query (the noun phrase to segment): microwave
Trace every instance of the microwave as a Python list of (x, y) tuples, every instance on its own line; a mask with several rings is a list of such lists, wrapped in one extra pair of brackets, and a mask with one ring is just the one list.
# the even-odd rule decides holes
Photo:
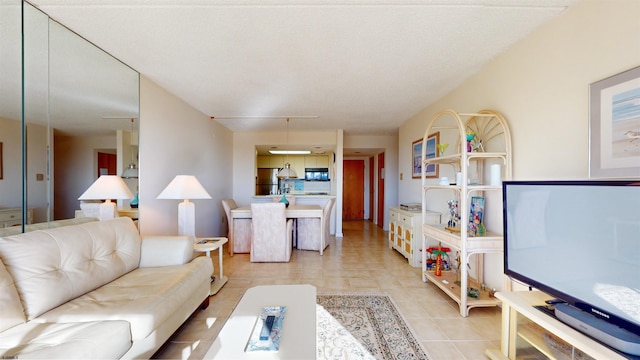
[(307, 181), (329, 181), (329, 173), (328, 168), (305, 168), (305, 175), (304, 179)]

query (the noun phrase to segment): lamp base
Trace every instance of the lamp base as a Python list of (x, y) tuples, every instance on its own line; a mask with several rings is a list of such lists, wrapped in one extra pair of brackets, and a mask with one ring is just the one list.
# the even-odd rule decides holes
[(116, 210), (116, 204), (110, 201), (111, 200), (106, 200), (106, 201), (99, 205), (99, 212), (98, 217), (100, 221), (110, 220), (115, 218)]
[(195, 203), (185, 200), (179, 204), (178, 209), (178, 235), (188, 235), (195, 236)]

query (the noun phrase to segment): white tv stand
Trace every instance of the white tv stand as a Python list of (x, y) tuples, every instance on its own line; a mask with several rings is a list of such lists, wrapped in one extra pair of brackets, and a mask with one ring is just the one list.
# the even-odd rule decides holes
[[(553, 297), (539, 291), (524, 291), (520, 292), (496, 292), (496, 297), (502, 301), (502, 329), (501, 350), (489, 349), (484, 353), (491, 359), (516, 359), (516, 355), (523, 352), (528, 354), (532, 352), (541, 354), (551, 359), (563, 358), (557, 352), (570, 351), (580, 351), (596, 359), (619, 359), (623, 360), (627, 358), (539, 310), (533, 307), (537, 305), (544, 305), (546, 300)], [(550, 342), (550, 338), (556, 340)]]

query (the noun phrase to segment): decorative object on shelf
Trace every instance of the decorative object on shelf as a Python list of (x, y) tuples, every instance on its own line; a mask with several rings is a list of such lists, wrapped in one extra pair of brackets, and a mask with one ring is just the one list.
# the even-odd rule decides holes
[[(422, 174), (422, 155), (424, 139), (418, 139), (412, 143), (412, 178), (420, 178)], [(436, 158), (438, 154), (436, 145), (439, 143), (439, 132), (429, 135), (426, 141), (425, 154), (426, 159)], [(427, 178), (438, 178), (438, 166), (435, 164), (427, 164), (425, 170), (425, 174)]]
[(443, 143), (445, 144), (439, 143), (441, 144), (437, 144), (437, 148), (439, 152), (439, 156), (444, 156), (444, 153), (447, 148), (450, 145), (447, 143)]
[(447, 228), (450, 229), (454, 229), (457, 227), (458, 213), (458, 203), (457, 201), (452, 199), (447, 202), (449, 211), (450, 213), (450, 219), (447, 224)]
[(486, 229), (483, 223), (484, 208), (485, 198), (480, 196), (474, 196), (471, 198), (470, 209), (469, 224), (468, 226), (469, 236), (482, 236), (486, 234)]
[(450, 185), (449, 182), (449, 181), (448, 177), (441, 177), (439, 181), (439, 185), (446, 186)]
[(473, 132), (468, 132), (467, 131), (466, 136), (467, 152), (472, 152), (473, 148), (472, 147), (472, 141), (476, 136), (477, 135)]
[(442, 247), (440, 242), (437, 247), (429, 247), (427, 251), (429, 255), (427, 259), (426, 266), (427, 270), (434, 271), (435, 276), (442, 276), (442, 271), (447, 271), (451, 270), (451, 267), (448, 252), (452, 251), (449, 247)]
[(475, 299), (479, 299), (480, 297), (480, 291), (476, 288), (473, 287), (469, 287), (467, 290), (467, 296), (468, 296)]
[(212, 199), (209, 194), (200, 183), (195, 176), (189, 175), (177, 175), (157, 197), (157, 199), (185, 199), (179, 204), (178, 211), (178, 235), (190, 235), (195, 236), (195, 204), (189, 201), (191, 199)]
[(501, 171), (501, 165), (499, 164), (492, 164), (490, 167), (490, 185), (493, 186), (499, 186), (501, 183), (501, 176), (502, 178)]
[(589, 85), (590, 103), (589, 107), (590, 121), (590, 135), (589, 178), (636, 178), (640, 176), (640, 105), (636, 100), (640, 93), (640, 66), (595, 82)]
[(109, 199), (129, 199), (133, 198), (133, 195), (120, 176), (112, 175), (101, 175), (77, 200), (105, 200), (99, 207), (98, 217), (101, 221), (115, 218), (116, 210), (116, 204)]

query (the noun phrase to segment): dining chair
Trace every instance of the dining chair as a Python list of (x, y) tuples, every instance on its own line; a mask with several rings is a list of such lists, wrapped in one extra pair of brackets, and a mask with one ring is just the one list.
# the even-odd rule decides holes
[[(299, 219), (293, 219), (293, 236), (292, 240), (294, 246), (297, 246), (297, 220)], [(285, 195), (286, 198), (289, 202), (289, 206), (295, 206), (296, 204), (296, 197), (293, 195), (287, 194), (289, 195)], [(272, 197), (272, 202), (280, 202), (282, 198), (281, 194), (280, 196)]]
[(252, 236), (250, 254), (250, 262), (287, 262), (290, 260), (292, 248), (292, 233), (293, 219), (286, 219), (285, 210), (285, 205), (282, 203), (251, 203), (252, 221)]
[[(323, 250), (328, 246), (328, 242), (330, 235), (330, 217), (333, 206), (335, 202), (335, 198), (331, 198), (323, 207), (324, 229), (321, 229), (321, 222), (319, 218), (300, 218), (297, 222), (297, 248), (301, 250), (313, 250), (318, 251)], [(325, 238), (324, 246), (321, 246), (321, 235), (324, 231), (324, 240)]]
[[(238, 207), (236, 203), (233, 199), (223, 199), (222, 203), (226, 216), (228, 227), (228, 235), (229, 243), (232, 248), (229, 253), (249, 253), (251, 245), (251, 219), (231, 219), (231, 210), (232, 210)], [(231, 221), (233, 221), (233, 227), (231, 227)]]

